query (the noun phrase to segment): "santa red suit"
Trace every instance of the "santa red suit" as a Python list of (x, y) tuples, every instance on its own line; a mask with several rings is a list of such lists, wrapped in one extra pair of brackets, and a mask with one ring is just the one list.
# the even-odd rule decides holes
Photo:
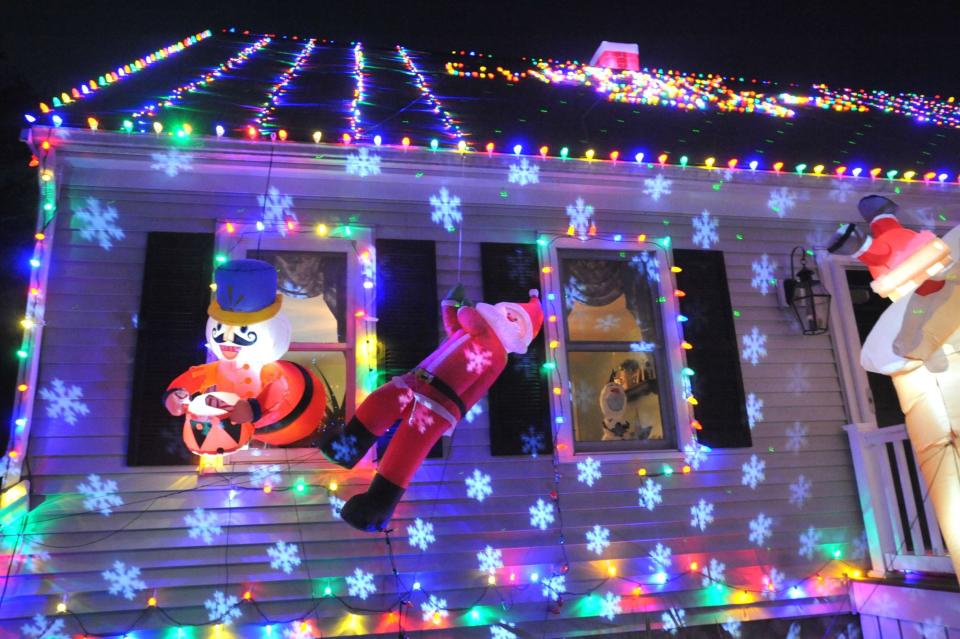
[(357, 409), (355, 415), (342, 431), (325, 432), (319, 448), (330, 461), (350, 469), (359, 461), (374, 442), (399, 420), (400, 424), (388, 447), (369, 490), (350, 499), (340, 512), (343, 520), (362, 530), (383, 530), (411, 479), (432, 447), (488, 390), (506, 366), (508, 353), (524, 353), (542, 325), (542, 311), (536, 291), (530, 291), (531, 299), (525, 303), (501, 302), (495, 305), (480, 303), (475, 306), (464, 305), (462, 286), (457, 285), (442, 303), (442, 317), (447, 336), (437, 349), (412, 370), (392, 380), (371, 393)]

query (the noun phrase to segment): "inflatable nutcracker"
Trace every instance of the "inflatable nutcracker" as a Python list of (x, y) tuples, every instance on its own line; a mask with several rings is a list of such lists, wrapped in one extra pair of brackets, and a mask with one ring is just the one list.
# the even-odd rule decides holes
[(456, 285), (442, 303), (442, 319), (448, 336), (436, 350), (411, 371), (390, 381), (371, 393), (357, 409), (355, 415), (342, 430), (327, 429), (321, 437), (321, 451), (331, 462), (351, 469), (380, 436), (396, 422), (401, 422), (380, 463), (378, 472), (367, 491), (348, 500), (341, 511), (342, 519), (356, 528), (368, 531), (383, 530), (414, 474), (438, 439), (483, 397), (505, 367), (508, 353), (524, 353), (542, 325), (542, 311), (536, 290), (530, 291), (531, 299), (525, 303), (500, 302), (494, 305), (479, 303), (474, 306), (464, 299), (462, 286)]
[(216, 294), (209, 307), (206, 329), (207, 346), (217, 361), (193, 367), (172, 381), (164, 396), (165, 407), (174, 416), (185, 416), (183, 439), (190, 451), (196, 454), (228, 454), (247, 446), (251, 439), (273, 445), (291, 444), (316, 431), (322, 422), (326, 400), (323, 388), (312, 373), (296, 363), (278, 360), (289, 348), (291, 326), (281, 311), (282, 295), (277, 293), (277, 273), (273, 266), (260, 260), (235, 260), (220, 267), (215, 271)]
[(870, 224), (871, 236), (854, 256), (868, 266), (874, 280), (871, 285), (876, 293), (894, 302), (882, 315), (864, 343), (861, 362), (866, 370), (891, 376), (906, 420), (906, 427), (956, 572), (960, 575), (960, 484), (960, 457), (957, 437), (960, 432), (960, 289), (955, 261), (960, 255), (960, 227), (954, 228), (941, 239), (928, 231), (915, 232), (902, 227), (896, 219), (897, 204), (882, 196), (867, 196), (859, 202), (859, 211)]

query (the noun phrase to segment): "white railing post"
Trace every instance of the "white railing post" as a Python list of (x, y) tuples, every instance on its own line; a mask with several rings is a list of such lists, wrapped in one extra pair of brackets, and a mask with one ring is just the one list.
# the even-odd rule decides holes
[(897, 551), (891, 524), (891, 514), (888, 509), (886, 497), (887, 489), (881, 475), (880, 469), (888, 460), (879, 458), (876, 445), (872, 445), (863, 438), (865, 434), (878, 430), (874, 424), (855, 423), (844, 426), (849, 438), (851, 452), (872, 567), (869, 573), (871, 577), (882, 578), (886, 576), (886, 555)]

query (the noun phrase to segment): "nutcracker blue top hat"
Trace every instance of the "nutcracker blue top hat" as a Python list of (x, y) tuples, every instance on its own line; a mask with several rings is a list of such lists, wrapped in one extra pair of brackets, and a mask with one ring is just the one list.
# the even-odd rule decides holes
[(265, 321), (275, 316), (280, 311), (282, 295), (277, 292), (277, 272), (271, 264), (260, 260), (242, 259), (229, 262), (217, 268), (214, 275), (216, 287), (215, 296), (208, 307), (208, 315), (221, 322), (238, 326), (243, 326)]

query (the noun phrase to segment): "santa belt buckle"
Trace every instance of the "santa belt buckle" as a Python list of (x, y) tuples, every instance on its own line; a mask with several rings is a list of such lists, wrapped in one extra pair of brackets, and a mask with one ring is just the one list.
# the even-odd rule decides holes
[(424, 368), (415, 368), (414, 372), (415, 378), (430, 385), (433, 381), (435, 376)]

